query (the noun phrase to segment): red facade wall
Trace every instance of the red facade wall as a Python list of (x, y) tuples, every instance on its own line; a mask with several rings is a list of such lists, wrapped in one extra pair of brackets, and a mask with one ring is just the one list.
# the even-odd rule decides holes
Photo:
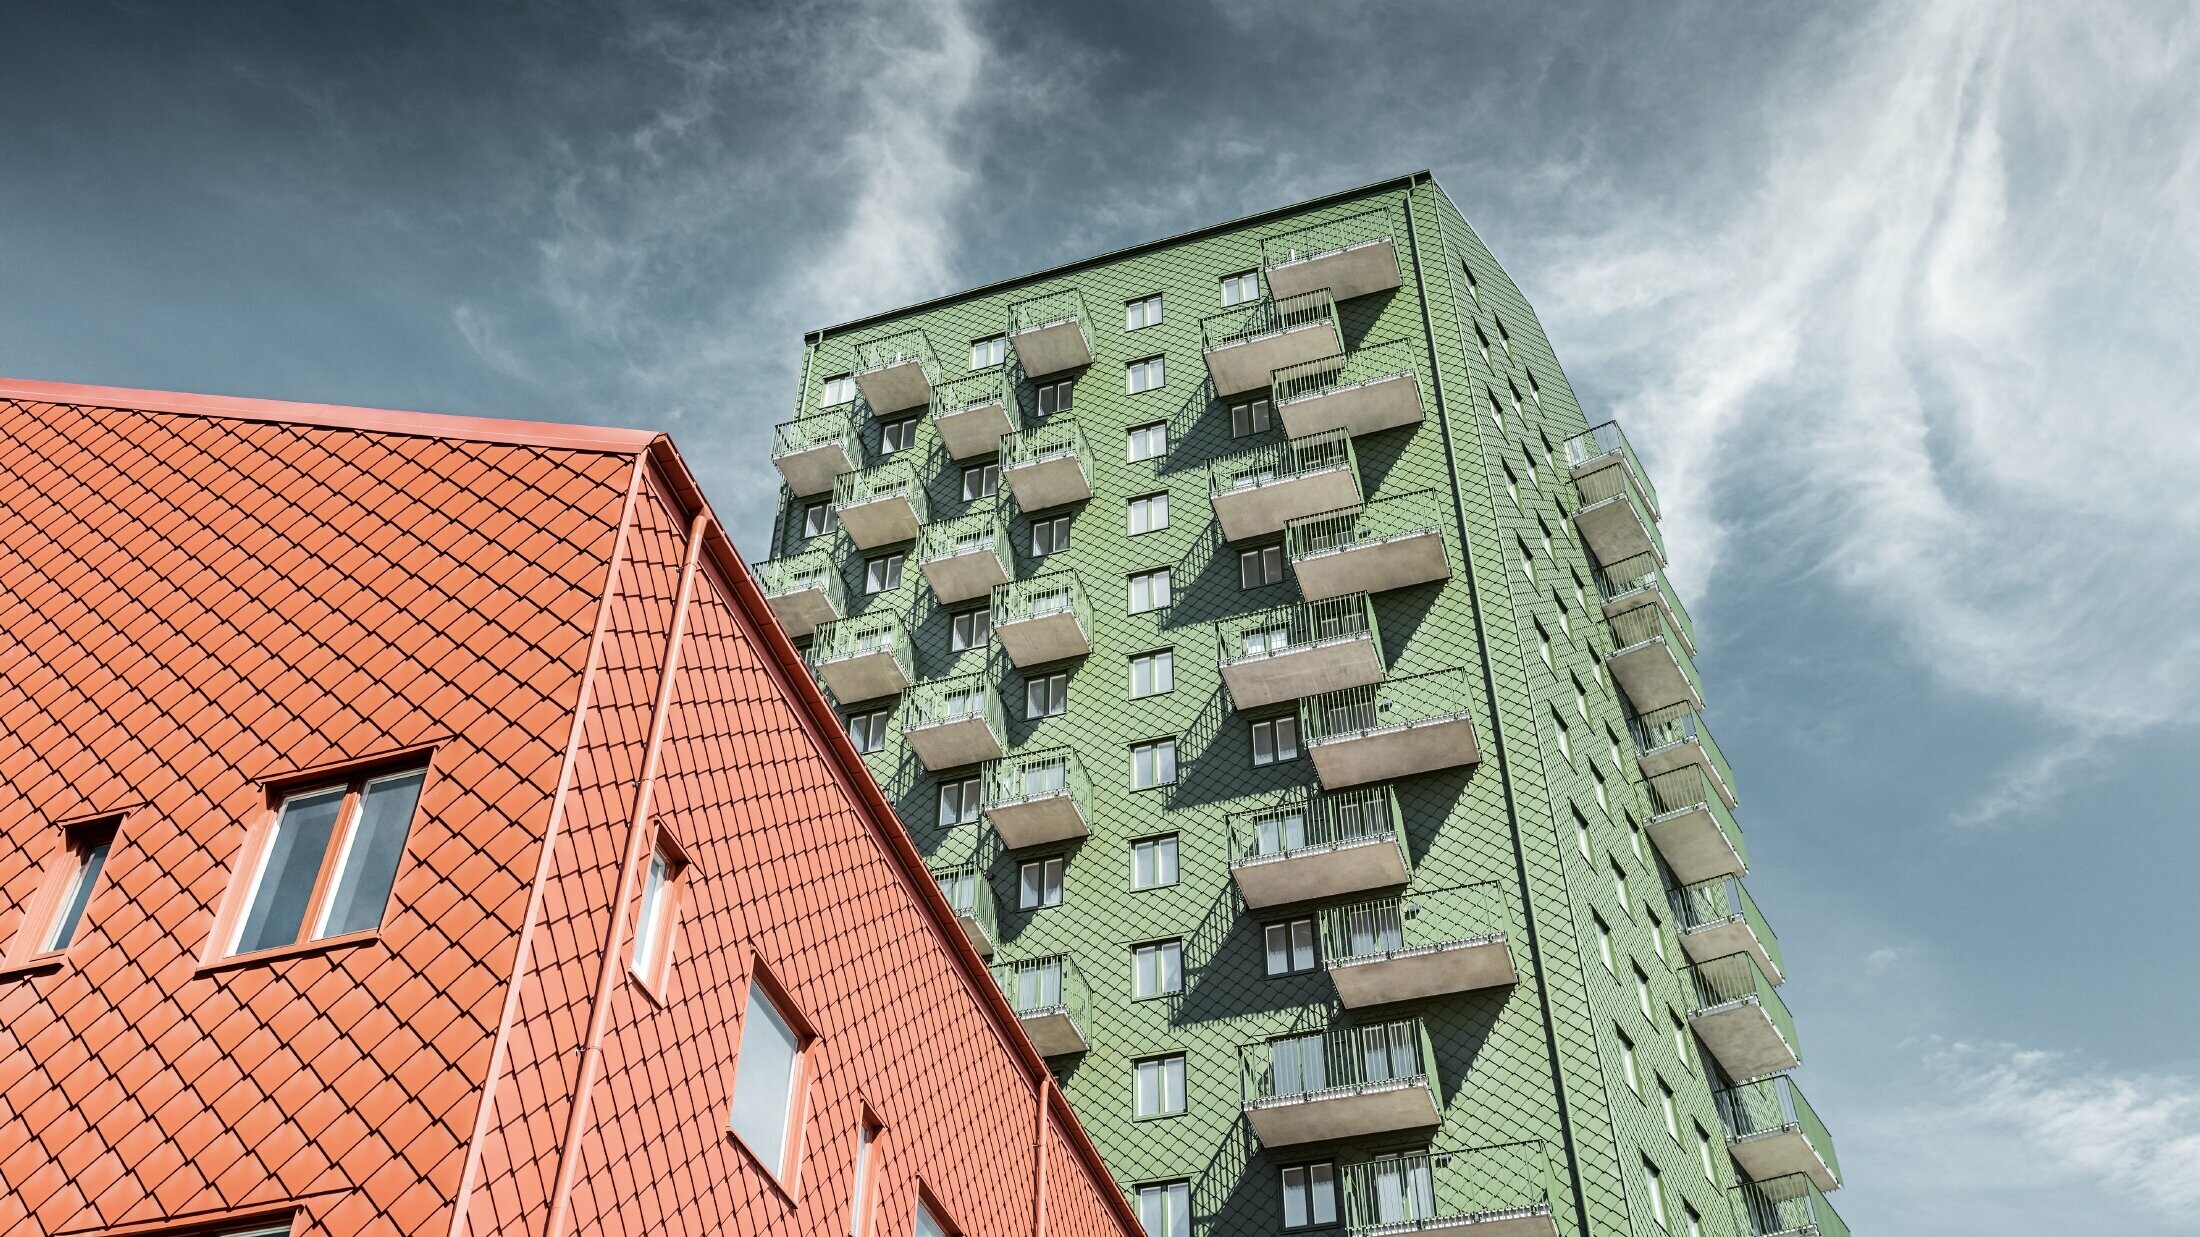
[[(906, 1235), (919, 1184), (964, 1234), (1123, 1235), (1135, 1223), (788, 648), (669, 445), (635, 433), (0, 383), (0, 901), (0, 1217), (0, 1233), (205, 1232), (202, 1221), (294, 1212), (296, 1233), (846, 1233), (857, 1114), (881, 1118), (877, 1234)], [(214, 917), (231, 892), (246, 832), (283, 774), (432, 745), (432, 766), (379, 933), (246, 964), (207, 964)], [(749, 974), (759, 958), (815, 1032), (801, 1165), (790, 1194), (768, 1181), (726, 1130)], [(16, 938), (71, 818), (128, 812), (74, 946), (26, 966)], [(662, 1004), (625, 970), (638, 838), (661, 827), (680, 839), (692, 863)]]

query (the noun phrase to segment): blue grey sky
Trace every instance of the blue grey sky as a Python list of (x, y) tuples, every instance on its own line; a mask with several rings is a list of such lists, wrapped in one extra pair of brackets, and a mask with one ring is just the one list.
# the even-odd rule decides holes
[(1811, 1096), (1833, 1126), (1852, 1185), (1833, 1201), (1858, 1230), (1887, 1237), (2200, 1231), (2200, 932), (2190, 906), (2200, 782), (2191, 702), (2200, 694), (2200, 347), (2200, 17), (2190, 4), (1945, 0), (1868, 4), (1058, 4), (939, 0), (748, 9), (728, 3), (184, 5), (124, 2), (0, 7), (0, 374), (671, 429), (743, 545), (760, 550), (769, 522), (768, 430), (791, 409), (803, 329), (1424, 166), (1432, 169), (1537, 305), (1590, 412), (1620, 416), (1659, 482), (1680, 584), (1702, 632), (1716, 730), (1738, 770), (1759, 898), (1787, 944)]

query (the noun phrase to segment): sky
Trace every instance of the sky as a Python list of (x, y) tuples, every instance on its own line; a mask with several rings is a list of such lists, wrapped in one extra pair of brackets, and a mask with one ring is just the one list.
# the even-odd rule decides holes
[(1807, 1064), (1798, 1079), (1833, 1129), (1850, 1185), (1832, 1200), (1855, 1229), (1887, 1237), (2200, 1233), (2200, 935), (2186, 901), (2200, 856), (2194, 699), (2200, 696), (2200, 346), (2200, 9), (2094, 0), (1287, 5), (1226, 0), (1101, 5), (935, 0), (748, 8), (734, 3), (0, 4), (0, 373), (22, 377), (669, 429), (742, 545), (762, 547), (770, 522), (769, 427), (793, 409), (803, 330), (1337, 189), (1429, 167), (1534, 302), (1591, 417), (1618, 416), (1659, 484), (1676, 580), (1698, 624), (1716, 732), (1737, 770), (1757, 898), (1783, 938)]

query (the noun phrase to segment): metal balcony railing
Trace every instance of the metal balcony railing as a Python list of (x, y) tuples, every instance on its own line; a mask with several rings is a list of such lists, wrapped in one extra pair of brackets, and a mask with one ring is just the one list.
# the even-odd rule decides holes
[(1731, 768), (1699, 712), (1691, 709), (1670, 707), (1646, 716), (1630, 716), (1627, 723), (1639, 755), (1649, 755), (1681, 744), (1693, 744), (1702, 751), (1727, 789), (1728, 798), (1733, 796), (1734, 780)]
[(1229, 817), (1232, 865), (1320, 851), (1377, 838), (1388, 838), (1404, 849), (1402, 818), (1395, 791), (1388, 785), (1327, 792), (1307, 790), (1296, 793), (1282, 803)]
[[(1615, 453), (1624, 471), (1630, 475), (1640, 495), (1645, 501), (1645, 514), (1653, 520), (1658, 519), (1659, 511), (1656, 493), (1644, 468), (1616, 420), (1605, 422), (1567, 439), (1563, 445), (1570, 470), (1578, 472), (1586, 466)], [(1585, 490), (1582, 495), (1584, 504), (1593, 501)]]
[(1763, 1182), (1744, 1183), (1730, 1190), (1738, 1230), (1745, 1237), (1851, 1237), (1849, 1229), (1808, 1176), (1800, 1173)]
[(1691, 1017), (1734, 1005), (1752, 1003), (1759, 1005), (1799, 1059), (1799, 1043), (1792, 1014), (1753, 956), (1744, 951), (1682, 968), (1692, 995)]
[(1506, 934), (1498, 882), (1485, 882), (1459, 888), (1417, 892), (1326, 908), (1317, 915), (1321, 957), (1327, 964), (1336, 965), (1412, 953), (1443, 945), (1502, 939)]
[(826, 551), (812, 550), (784, 558), (770, 560), (752, 565), (760, 590), (768, 598), (814, 589), (824, 594), (836, 613), (845, 613), (845, 585), (833, 556)]
[(1004, 517), (999, 509), (971, 513), (955, 519), (925, 526), (919, 537), (916, 548), (916, 561), (918, 565), (971, 553), (990, 552), (998, 556), (1005, 571), (1011, 562), (1010, 541)]
[(1365, 346), (1343, 354), (1295, 364), (1272, 371), (1273, 401), (1278, 405), (1388, 378), (1417, 374), (1417, 365), (1410, 341), (1400, 339)]
[(1062, 747), (1006, 757), (987, 765), (982, 788), (982, 808), (988, 810), (1066, 794), (1082, 815), (1089, 816), (1090, 785), (1079, 758), (1073, 749)]
[(1242, 1095), (1248, 1109), (1269, 1103), (1347, 1096), (1372, 1088), (1420, 1082), (1434, 1088), (1433, 1057), (1425, 1027), (1418, 1017), (1359, 1027), (1338, 1028), (1241, 1046), (1240, 1053)]
[(1650, 605), (1625, 611), (1607, 620), (1613, 637), (1613, 648), (1609, 656), (1617, 656), (1655, 641), (1664, 640), (1699, 701), (1704, 699), (1702, 682), (1689, 652), (1689, 645), (1682, 640), (1659, 607)]
[(1080, 426), (1075, 417), (1056, 416), (1039, 425), (1003, 436), (1000, 465), (1004, 472), (1017, 467), (1058, 459), (1075, 460), (1089, 477), (1091, 456)]
[(1714, 1092), (1714, 1100), (1731, 1139), (1740, 1140), (1794, 1129), (1811, 1145), (1837, 1182), (1842, 1180), (1831, 1134), (1794, 1082), (1785, 1074), (1766, 1078)]
[(992, 969), (1017, 1016), (1027, 1019), (1052, 1014), (1065, 1014), (1081, 1031), (1088, 1027), (1089, 991), (1071, 956), (1066, 953), (1000, 964)]
[(1339, 468), (1349, 469), (1357, 475), (1356, 457), (1349, 431), (1339, 428), (1292, 440), (1280, 440), (1210, 462), (1210, 496), (1257, 488)]
[(1387, 1157), (1341, 1167), (1344, 1218), (1348, 1237), (1384, 1237), (1549, 1215), (1557, 1196), (1551, 1153), (1547, 1143), (1537, 1140), (1495, 1146)]
[(1751, 929), (1782, 979), (1785, 966), (1778, 939), (1755, 902), (1739, 879), (1724, 877), (1669, 890), (1669, 902), (1675, 915), (1678, 931), (1687, 932), (1739, 922)]
[(771, 454), (774, 459), (823, 446), (837, 444), (843, 447), (851, 460), (860, 460), (861, 456), (852, 419), (845, 409), (834, 409), (797, 418), (775, 426)]
[(996, 899), (983, 864), (973, 860), (962, 864), (932, 869), (934, 880), (955, 913), (971, 920), (979, 927), (986, 941), (998, 941), (998, 909)]
[(1645, 497), (1634, 473), (1625, 468), (1612, 467), (1581, 477), (1576, 482), (1581, 504), (1573, 516), (1577, 522), (1593, 514), (1603, 505), (1625, 501), (1633, 503), (1641, 528), (1652, 548), (1650, 553), (1637, 553), (1616, 562), (1597, 564), (1620, 574), (1637, 574), (1650, 567), (1663, 565), (1669, 558), (1654, 506), (1644, 501)]
[(1291, 263), (1322, 257), (1365, 245), (1393, 243), (1394, 227), (1388, 209), (1377, 208), (1309, 225), (1263, 238), (1261, 242), (1264, 270)]
[(959, 378), (942, 382), (935, 386), (932, 401), (932, 415), (935, 420), (974, 408), (997, 404), (1005, 410), (1014, 408), (1011, 387), (1005, 367), (993, 368)]
[(1700, 810), (1708, 813), (1725, 836), (1736, 857), (1746, 865), (1747, 853), (1744, 835), (1724, 801), (1701, 768), (1691, 765), (1647, 779), (1645, 783), (1653, 814), (1651, 825), (1653, 829), (1661, 819)]
[(808, 651), (809, 664), (814, 668), (839, 659), (881, 653), (891, 656), (906, 678), (912, 678), (913, 655), (906, 617), (895, 611), (882, 610), (853, 618), (818, 624)]
[(1072, 615), (1089, 639), (1092, 626), (1088, 601), (1075, 572), (1065, 569), (1020, 580), (1012, 580), (995, 587), (991, 605), (991, 625), (996, 629), (1005, 624), (1066, 613)]
[(1602, 599), (1607, 604), (1639, 594), (1654, 592), (1663, 603), (1671, 617), (1673, 623), (1691, 653), (1697, 650), (1696, 638), (1691, 618), (1661, 569), (1650, 567), (1631, 574), (1615, 574), (1600, 568), (1593, 569)]
[(1376, 499), (1354, 509), (1294, 519), (1286, 525), (1286, 553), (1294, 561), (1321, 554), (1368, 546), (1407, 536), (1441, 531), (1443, 519), (1435, 490), (1424, 489)]
[(1264, 297), (1203, 318), (1201, 322), (1203, 349), (1208, 351), (1302, 326), (1336, 319), (1336, 310), (1328, 289), (1323, 288), (1281, 298)]
[(857, 348), (857, 375), (891, 368), (904, 363), (914, 362), (920, 366), (928, 382), (936, 386), (941, 378), (940, 368), (924, 332), (913, 328), (859, 344)]
[(1011, 335), (1059, 324), (1074, 324), (1089, 339), (1088, 316), (1079, 290), (1073, 287), (1061, 289), (1014, 303), (1009, 308), (1009, 331)]
[(1319, 601), (1287, 603), (1250, 614), (1224, 619), (1215, 625), (1219, 665), (1223, 667), (1311, 649), (1344, 641), (1373, 640), (1377, 660), (1381, 659), (1381, 646), (1375, 611), (1367, 594), (1361, 593)]
[(841, 474), (834, 483), (832, 502), (835, 509), (843, 509), (878, 500), (899, 497), (908, 500), (920, 524), (929, 520), (929, 512), (926, 491), (912, 463), (906, 460), (890, 460), (869, 468)]
[(1453, 668), (1387, 679), (1380, 683), (1334, 691), (1300, 701), (1301, 734), (1308, 745), (1438, 720), (1471, 716), (1472, 687), (1463, 669)]
[(902, 726), (905, 733), (929, 726), (970, 719), (982, 720), (988, 725), (999, 742), (1005, 742), (1006, 730), (1002, 703), (990, 675), (980, 673), (915, 684), (906, 695), (906, 703), (902, 716)]

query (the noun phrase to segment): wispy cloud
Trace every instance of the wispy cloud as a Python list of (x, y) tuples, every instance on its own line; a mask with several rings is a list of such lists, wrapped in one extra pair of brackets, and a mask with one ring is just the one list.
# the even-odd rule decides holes
[(2061, 1054), (2001, 1045), (1954, 1045), (1936, 1059), (1938, 1070), (1962, 1099), (1957, 1114), (2013, 1138), (2029, 1151), (2029, 1164), (2064, 1179), (2083, 1179), (2163, 1215), (2189, 1217), (2200, 1204), (2200, 1078), (2177, 1074), (2120, 1074), (2078, 1065)]

